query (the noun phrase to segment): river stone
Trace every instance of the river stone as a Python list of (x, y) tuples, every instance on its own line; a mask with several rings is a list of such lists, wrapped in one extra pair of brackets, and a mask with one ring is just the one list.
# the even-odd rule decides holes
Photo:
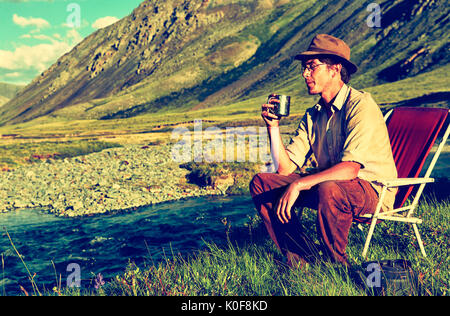
[(58, 215), (67, 216), (77, 216), (102, 213), (144, 206), (183, 198), (219, 194), (223, 194), (223, 188), (229, 183), (222, 183), (215, 189), (209, 189), (194, 187), (187, 189), (180, 187), (180, 181), (185, 183), (185, 177), (188, 171), (171, 159), (171, 145), (160, 145), (144, 148), (140, 145), (126, 145), (120, 148), (112, 148), (80, 157), (51, 160), (20, 167), (14, 170), (6, 172), (0, 172), (0, 212), (10, 211), (16, 208), (36, 207), (45, 208)]

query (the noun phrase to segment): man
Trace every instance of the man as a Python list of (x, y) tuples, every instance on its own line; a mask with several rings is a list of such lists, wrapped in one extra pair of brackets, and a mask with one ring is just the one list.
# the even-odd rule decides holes
[[(283, 145), (279, 128), (280, 118), (269, 111), (274, 105), (264, 104), (262, 108), (262, 116), (267, 126), (271, 144), (272, 155), (278, 168), (277, 173), (264, 173), (256, 175), (250, 184), (250, 190), (257, 209), (264, 222), (270, 236), (278, 247), (286, 256), (289, 265), (319, 260), (319, 251), (314, 242), (303, 233), (300, 222), (292, 208), (297, 206), (317, 209), (317, 230), (320, 237), (322, 254), (334, 261), (349, 265), (346, 253), (349, 230), (354, 218), (365, 214), (374, 213), (381, 188), (373, 181), (382, 178), (396, 178), (397, 174), (386, 126), (381, 111), (370, 95), (347, 86), (351, 74), (357, 71), (357, 66), (350, 61), (350, 49), (346, 43), (339, 39), (325, 34), (318, 34), (312, 41), (307, 51), (297, 55), (294, 59), (301, 60), (303, 68), (303, 77), (310, 95), (321, 95), (318, 104), (307, 110), (288, 146)], [(318, 173), (303, 176), (294, 172), (303, 166), (305, 161), (313, 154), (318, 164)], [(383, 211), (392, 208), (396, 191), (388, 191)]]

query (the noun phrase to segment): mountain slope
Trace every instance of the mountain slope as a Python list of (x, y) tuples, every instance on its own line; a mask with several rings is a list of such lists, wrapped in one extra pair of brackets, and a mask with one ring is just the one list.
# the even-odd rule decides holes
[[(44, 115), (60, 116), (71, 119), (103, 119), (135, 116), (139, 114), (176, 108), (182, 110), (228, 104), (240, 100), (260, 95), (288, 86), (296, 88), (300, 86), (298, 63), (293, 62), (292, 57), (297, 52), (305, 49), (316, 33), (328, 33), (346, 40), (352, 48), (352, 59), (361, 67), (351, 84), (360, 87), (395, 81), (432, 70), (448, 63), (449, 38), (449, 9), (445, 1), (401, 0), (391, 1), (379, 1), (381, 9), (381, 28), (369, 28), (366, 21), (370, 14), (366, 8), (373, 1), (236, 0), (189, 0), (181, 1), (146, 0), (132, 14), (113, 25), (93, 33), (39, 76), (16, 97), (0, 109), (0, 124), (12, 124), (31, 120)], [(299, 94), (301, 89), (293, 89)]]
[(8, 101), (16, 96), (20, 90), (24, 88), (24, 86), (20, 85), (11, 84), (5, 83), (0, 83), (0, 107), (7, 103)]
[(0, 107), (9, 101), (9, 98), (7, 98), (3, 96), (0, 95)]
[(11, 84), (5, 83), (0, 83), (0, 96), (10, 99), (16, 96), (20, 90), (24, 88), (24, 86), (20, 85)]

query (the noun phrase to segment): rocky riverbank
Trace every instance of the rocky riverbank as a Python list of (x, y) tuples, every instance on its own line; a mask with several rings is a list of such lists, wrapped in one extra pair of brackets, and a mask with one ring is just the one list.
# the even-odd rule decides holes
[(100, 152), (78, 157), (61, 160), (49, 160), (18, 168), (12, 171), (0, 172), (0, 213), (25, 208), (39, 208), (46, 209), (59, 216), (67, 216), (71, 217), (107, 213), (120, 210), (132, 209), (158, 203), (192, 197), (223, 194), (230, 184), (225, 183), (214, 188), (202, 188), (186, 182), (186, 174), (189, 172), (171, 159), (171, 147), (167, 145), (149, 146), (127, 145), (124, 147), (107, 149)]

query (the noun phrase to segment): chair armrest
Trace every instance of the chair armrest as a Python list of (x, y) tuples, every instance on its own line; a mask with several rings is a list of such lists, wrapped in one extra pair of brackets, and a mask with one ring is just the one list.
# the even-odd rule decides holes
[(384, 186), (389, 187), (394, 187), (405, 186), (421, 184), (429, 183), (433, 183), (435, 180), (432, 178), (400, 178), (396, 179), (386, 179), (373, 181)]

